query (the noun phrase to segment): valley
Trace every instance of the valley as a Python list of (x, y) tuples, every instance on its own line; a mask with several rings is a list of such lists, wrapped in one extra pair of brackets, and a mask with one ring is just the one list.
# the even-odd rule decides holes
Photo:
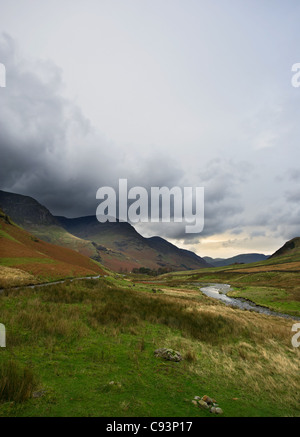
[[(27, 215), (26, 230), (9, 216), (7, 210), (0, 213), (0, 321), (6, 328), (6, 348), (0, 348), (0, 417), (40, 416), (167, 417), (206, 417), (216, 415), (195, 403), (195, 397), (212, 396), (221, 407), (223, 417), (252, 417), (299, 416), (299, 357), (300, 349), (292, 345), (292, 328), (300, 316), (300, 255), (298, 238), (289, 241), (273, 255), (262, 261), (213, 267), (192, 253), (177, 248), (159, 237), (150, 238), (145, 249), (145, 240), (127, 223), (112, 223), (100, 229), (93, 217), (68, 219), (46, 215), (39, 224), (41, 213), (33, 220)], [(100, 253), (119, 250), (126, 258), (139, 257), (140, 263), (154, 251), (173, 266), (182, 257), (176, 271), (171, 270), (156, 276), (146, 274), (149, 269), (139, 267), (135, 273), (103, 265), (91, 252), (81, 253), (85, 244), (92, 246)], [(213, 284), (230, 284), (229, 298), (243, 299), (270, 310), (260, 313), (226, 304), (203, 293), (201, 289)], [(156, 356), (155, 351), (161, 348), (176, 351), (182, 358), (180, 362), (172, 362)], [(190, 270), (181, 266), (188, 261), (202, 266)], [(75, 250), (65, 247), (67, 238), (78, 243)], [(154, 269), (160, 264), (148, 263)], [(14, 218), (21, 222), (15, 211)]]

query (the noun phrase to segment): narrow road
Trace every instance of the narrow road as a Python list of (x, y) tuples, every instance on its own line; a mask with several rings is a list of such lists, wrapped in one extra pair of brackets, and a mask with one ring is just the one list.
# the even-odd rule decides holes
[(15, 290), (23, 288), (31, 288), (42, 287), (59, 284), (64, 283), (68, 281), (71, 282), (79, 280), (92, 279), (98, 279), (102, 276), (100, 275), (96, 276), (92, 276), (67, 279), (60, 280), (52, 282), (42, 283), (40, 284), (26, 285), (14, 287), (4, 289), (0, 289), (0, 294), (1, 294), (6, 290)]

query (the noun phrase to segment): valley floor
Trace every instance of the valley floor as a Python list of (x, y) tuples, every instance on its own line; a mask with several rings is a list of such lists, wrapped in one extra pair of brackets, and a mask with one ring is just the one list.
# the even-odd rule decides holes
[[(168, 278), (156, 283), (143, 283), (116, 276), (91, 280), (68, 282), (35, 289), (6, 290), (0, 297), (1, 322), (7, 327), (7, 348), (0, 348), (0, 416), (63, 416), (144, 417), (200, 417), (213, 416), (210, 412), (192, 404), (194, 397), (207, 395), (215, 398), (226, 416), (300, 416), (300, 384), (299, 366), (300, 348), (293, 347), (291, 343), (293, 321), (232, 308), (203, 295), (193, 284)], [(177, 363), (154, 357), (154, 351), (162, 346), (180, 351), (184, 359)]]

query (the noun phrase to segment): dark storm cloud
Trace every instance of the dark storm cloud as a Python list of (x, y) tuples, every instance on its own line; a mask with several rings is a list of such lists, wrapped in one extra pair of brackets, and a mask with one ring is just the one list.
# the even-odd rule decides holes
[(0, 147), (1, 153), (0, 176), (0, 185), (2, 189), (33, 196), (55, 213), (71, 216), (89, 214), (94, 214), (97, 206), (96, 191), (101, 186), (113, 186), (117, 191), (119, 178), (127, 178), (129, 188), (138, 184), (148, 188), (152, 185), (178, 185), (183, 172), (169, 156), (160, 151), (147, 156), (141, 150), (133, 154), (126, 150), (119, 150), (94, 129), (78, 108), (62, 96), (63, 83), (60, 69), (50, 62), (38, 61), (34, 63), (25, 62), (19, 55), (13, 39), (7, 35), (2, 35), (0, 41), (0, 58), (7, 68), (7, 87), (1, 91), (0, 120)]
[(1, 91), (0, 120), (0, 148), (1, 152), (0, 183), (2, 189), (30, 195), (47, 205), (52, 211), (69, 214), (95, 213), (95, 194), (99, 185), (113, 181), (113, 175), (118, 167), (118, 160), (114, 158), (115, 154), (112, 145), (95, 132), (79, 109), (61, 95), (62, 83), (61, 72), (57, 67), (49, 62), (38, 62), (31, 64), (24, 62), (19, 56), (13, 40), (8, 35), (2, 35), (0, 42), (0, 58), (7, 67), (7, 87)]
[[(189, 159), (182, 150), (182, 161), (172, 154), (170, 147), (165, 149), (157, 146), (145, 151), (142, 146), (133, 148), (119, 147), (94, 128), (78, 107), (63, 97), (63, 82), (61, 70), (49, 61), (25, 61), (20, 55), (13, 39), (4, 34), (0, 38), (0, 60), (7, 68), (7, 87), (0, 89), (0, 189), (33, 196), (55, 214), (72, 217), (95, 214), (98, 203), (96, 196), (97, 189), (102, 186), (113, 186), (117, 191), (119, 178), (128, 178), (128, 188), (135, 186), (145, 187), (150, 194), (150, 187), (196, 186), (205, 188), (205, 218), (204, 229), (201, 234), (185, 234), (186, 223), (145, 223), (136, 228), (145, 235), (159, 235), (164, 237), (184, 240), (188, 244), (196, 243), (198, 239), (230, 230), (236, 236), (244, 226), (266, 226), (275, 235), (289, 235), (294, 232), (300, 234), (298, 209), (294, 208), (292, 213), (283, 214), (285, 202), (296, 203), (299, 197), (298, 191), (289, 191), (285, 200), (270, 202), (267, 209), (245, 214), (249, 184), (255, 177), (255, 167), (246, 160), (226, 158), (226, 153), (218, 158), (199, 162), (199, 167), (193, 155)], [(293, 168), (288, 177), (296, 183), (300, 179), (298, 169)]]
[[(0, 59), (4, 61), (7, 68), (7, 86), (1, 94), (0, 119), (0, 133), (1, 161), (0, 184), (3, 189), (33, 196), (55, 213), (70, 215), (94, 214), (97, 205), (95, 195), (98, 188), (105, 185), (112, 186), (117, 190), (119, 178), (128, 178), (128, 188), (138, 185), (145, 187), (150, 192), (150, 186), (183, 186), (184, 180), (189, 181), (181, 166), (168, 154), (154, 148), (151, 152), (120, 150), (96, 132), (78, 108), (69, 101), (62, 97), (63, 83), (60, 69), (49, 62), (37, 61), (33, 63), (25, 62), (20, 56), (13, 40), (8, 35), (2, 35), (0, 45)], [(231, 200), (236, 196), (234, 185), (235, 181), (228, 169), (223, 169), (224, 162), (214, 160), (202, 174), (202, 182), (208, 186), (206, 216), (208, 220), (208, 233), (214, 232), (215, 226), (225, 229), (227, 218), (241, 209)], [(180, 228), (170, 226), (167, 234), (179, 238), (184, 230), (184, 226)], [(221, 214), (222, 220), (217, 219)]]

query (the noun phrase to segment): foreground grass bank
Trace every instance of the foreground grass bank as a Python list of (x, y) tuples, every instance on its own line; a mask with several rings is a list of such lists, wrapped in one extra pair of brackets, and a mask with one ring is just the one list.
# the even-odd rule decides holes
[[(171, 416), (175, 417), (212, 416), (208, 411), (199, 409), (191, 403), (193, 397), (208, 394), (216, 399), (224, 411), (224, 416), (299, 416), (300, 377), (299, 372), (299, 349), (291, 347), (291, 321), (230, 308), (208, 298), (195, 289), (166, 287), (153, 293), (153, 285), (138, 285), (121, 279), (103, 278), (97, 281), (91, 280), (54, 285), (39, 289), (8, 290), (0, 298), (0, 320), (7, 328), (7, 347), (0, 350), (0, 416)], [(154, 356), (154, 349), (168, 347), (178, 350), (185, 359), (179, 363), (166, 362)], [(19, 376), (25, 384), (20, 394)]]

